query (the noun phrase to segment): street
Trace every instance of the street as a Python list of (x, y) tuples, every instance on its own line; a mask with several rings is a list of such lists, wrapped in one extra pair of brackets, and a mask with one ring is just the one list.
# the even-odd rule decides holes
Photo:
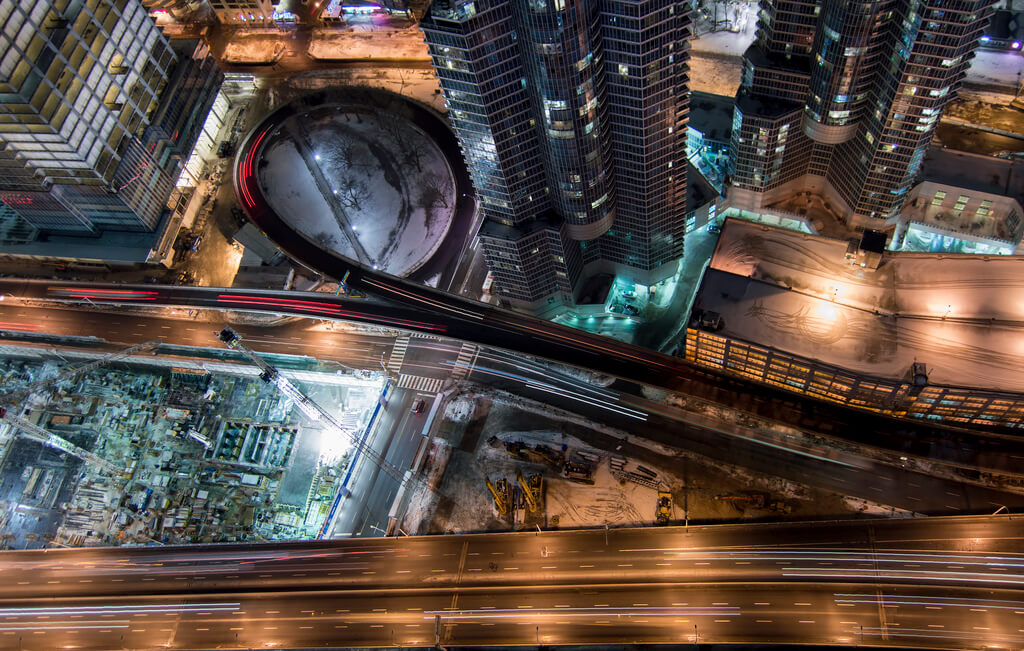
[(8, 553), (0, 557), (7, 580), (2, 589), (0, 648), (173, 648), (178, 649), (339, 646), (347, 647), (583, 644), (588, 643), (799, 643), (958, 649), (1021, 645), (1022, 538), (1018, 524), (1004, 517), (737, 525), (419, 537), (290, 544), (85, 549)]

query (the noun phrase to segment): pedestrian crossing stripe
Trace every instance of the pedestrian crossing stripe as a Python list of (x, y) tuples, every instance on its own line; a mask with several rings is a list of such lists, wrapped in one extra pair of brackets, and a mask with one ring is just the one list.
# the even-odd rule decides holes
[(411, 338), (407, 335), (397, 339), (392, 348), (392, 352), (387, 365), (387, 370), (392, 373), (400, 373), (401, 367)]
[(472, 368), (479, 350), (478, 346), (468, 342), (463, 344), (459, 354), (453, 365), (452, 375), (453, 379), (460, 379), (466, 376)]
[(409, 336), (425, 339), (438, 340), (438, 342), (441, 338), (437, 336), (418, 332), (411, 332)]
[(425, 377), (413, 375), (400, 374), (397, 386), (400, 388), (411, 389), (417, 391), (422, 391), (430, 393), (439, 393), (444, 383), (443, 379)]

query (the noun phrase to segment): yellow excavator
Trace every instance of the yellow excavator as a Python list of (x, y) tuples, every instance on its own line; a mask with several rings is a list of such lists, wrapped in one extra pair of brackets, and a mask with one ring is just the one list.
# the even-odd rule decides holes
[(671, 492), (663, 491), (659, 491), (658, 494), (656, 519), (658, 525), (667, 525), (672, 516), (672, 496)]

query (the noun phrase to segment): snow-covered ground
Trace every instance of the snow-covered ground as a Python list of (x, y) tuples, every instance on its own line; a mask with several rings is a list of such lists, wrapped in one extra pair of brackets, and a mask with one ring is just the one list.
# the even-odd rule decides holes
[[(413, 125), (393, 115), (348, 112), (315, 119), (290, 118), (264, 150), (260, 180), (269, 202), (288, 224), (317, 243), (341, 255), (401, 276), (411, 273), (431, 257), (446, 235), (454, 206), (454, 182), (446, 160), (430, 138)], [(316, 165), (319, 174), (312, 174), (310, 165)]]
[(276, 35), (269, 38), (261, 35), (252, 35), (238, 38), (231, 41), (225, 48), (223, 56), (224, 63), (237, 64), (260, 64), (274, 62), (281, 57), (285, 49), (285, 41)]
[(430, 60), (422, 32), (416, 27), (410, 27), (405, 29), (369, 32), (339, 32), (335, 30), (317, 30), (307, 51), (311, 57), (324, 60), (369, 59), (385, 59)]
[[(442, 497), (421, 490), (412, 496), (401, 527), (411, 533), (505, 530), (512, 526), (500, 516), (485, 485), (485, 477), (495, 481), (502, 477), (514, 482), (517, 468), (525, 475), (541, 473), (545, 488), (544, 524), (549, 527), (644, 526), (655, 523), (657, 490), (669, 490), (673, 495), (672, 522), (775, 517), (817, 517), (869, 512), (893, 514), (888, 507), (817, 490), (777, 477), (754, 475), (744, 469), (665, 445), (642, 440), (576, 415), (494, 390), (465, 387), (465, 393), (454, 396), (435, 430), (434, 445), (443, 439), (446, 444), (437, 448), (436, 461), (428, 461), (429, 484), (437, 486)], [(577, 483), (561, 477), (556, 469), (508, 455), (504, 442), (521, 441), (530, 445), (543, 444), (559, 451), (563, 446), (575, 459), (589, 458), (594, 464), (594, 485)], [(612, 474), (611, 459), (623, 459), (626, 471), (637, 471), (640, 464), (656, 473), (655, 487), (624, 481)], [(720, 498), (755, 494), (768, 495), (765, 508)], [(774, 512), (770, 505), (782, 503)], [(468, 441), (462, 437), (472, 431)]]
[(1016, 256), (964, 256), (888, 252), (878, 270), (861, 268), (845, 260), (846, 242), (734, 220), (728, 221), (711, 262), (710, 270), (697, 300), (701, 309), (719, 312), (725, 321), (722, 334), (857, 371), (894, 379), (904, 377), (914, 361), (927, 363), (930, 383), (958, 386), (975, 386), (1015, 392), (1024, 391), (1024, 340), (1019, 324), (1024, 322), (1024, 303), (1006, 298), (1024, 290), (1024, 259)]

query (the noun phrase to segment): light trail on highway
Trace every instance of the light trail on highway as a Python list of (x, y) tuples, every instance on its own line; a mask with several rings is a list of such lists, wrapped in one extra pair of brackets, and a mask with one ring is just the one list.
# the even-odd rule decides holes
[(1024, 644), (1024, 539), (1019, 526), (1007, 517), (951, 518), (817, 522), (410, 537), (262, 545), (70, 549), (0, 553), (0, 568), (8, 579), (0, 588), (0, 648), (49, 649), (171, 648), (176, 649), (286, 647), (476, 646), (698, 642), (709, 644), (823, 644), (961, 649)]

